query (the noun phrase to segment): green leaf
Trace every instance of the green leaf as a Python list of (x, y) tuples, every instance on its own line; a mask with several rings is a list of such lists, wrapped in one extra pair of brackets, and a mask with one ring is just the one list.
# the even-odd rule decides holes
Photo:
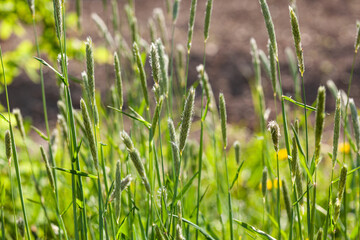
[(44, 60), (40, 58), (36, 57), (33, 57), (37, 60), (44, 65), (48, 67), (54, 72), (58, 75), (65, 85), (68, 86), (68, 84), (65, 80), (65, 79), (61, 73), (59, 72), (48, 63)]
[(305, 103), (298, 102), (294, 100), (290, 97), (283, 95), (282, 96), (283, 99), (288, 101), (302, 108), (306, 107), (306, 109), (310, 111), (315, 111), (316, 113), (316, 108), (308, 105), (303, 104)]
[(244, 222), (242, 222), (236, 219), (233, 219), (233, 220), (248, 231), (252, 233), (258, 234), (262, 239), (275, 240), (276, 240), (275, 238), (264, 232)]
[(239, 176), (239, 174), (244, 163), (244, 161), (242, 161), (239, 166), (233, 180), (231, 185), (230, 190), (232, 189), (235, 183)]
[(1, 112), (0, 114), (0, 118), (1, 118), (7, 122), (8, 124), (9, 122), (9, 121)]
[(49, 139), (43, 132), (34, 126), (31, 126), (31, 127), (40, 137), (46, 141), (50, 140)]
[(97, 179), (97, 176), (84, 172), (76, 170), (71, 170), (58, 167), (54, 167), (54, 169), (68, 173), (73, 174), (84, 177), (88, 177), (90, 178)]
[(109, 106), (107, 107), (113, 110), (117, 111), (135, 120), (141, 122), (139, 123), (143, 123), (145, 126), (146, 127), (149, 129), (151, 128), (151, 124), (145, 120), (141, 117), (142, 118), (134, 116), (133, 116), (119, 109)]
[(188, 190), (192, 184), (198, 174), (198, 173), (197, 171), (185, 185), (182, 189), (181, 191), (176, 198), (174, 202), (176, 202), (181, 199), (184, 194), (185, 196), (185, 194)]
[[(215, 240), (215, 238), (214, 238), (209, 234), (202, 228), (188, 220), (184, 218), (181, 219), (181, 221), (186, 223), (198, 230), (202, 235), (203, 233), (203, 236), (207, 239)], [(178, 216), (176, 215), (172, 215), (173, 217), (178, 218)]]

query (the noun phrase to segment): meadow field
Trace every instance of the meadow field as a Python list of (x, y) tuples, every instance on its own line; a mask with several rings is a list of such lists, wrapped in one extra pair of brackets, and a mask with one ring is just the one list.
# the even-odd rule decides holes
[[(28, 31), (33, 40), (12, 44), (20, 46), (12, 51), (0, 47), (1, 76), (0, 138), (0, 205), (1, 239), (193, 239), (360, 239), (360, 123), (357, 105), (356, 71), (359, 65), (357, 56), (360, 45), (360, 22), (353, 18), (352, 30), (351, 65), (345, 81), (339, 86), (330, 79), (323, 85), (311, 78), (311, 94), (307, 94), (304, 82), (307, 77), (308, 62), (318, 67), (313, 59), (304, 58), (300, 17), (295, 0), (289, 1), (287, 19), (291, 31), (286, 38), (291, 40), (292, 48), (284, 47), (277, 40), (277, 26), (273, 24), (272, 9), (265, 0), (256, 1), (267, 39), (248, 38), (252, 63), (251, 70), (247, 70), (248, 84), (232, 82), (231, 88), (247, 87), (250, 92), (237, 111), (232, 100), (230, 113), (247, 116), (241, 125), (228, 119), (229, 112), (226, 101), (232, 91), (213, 91), (212, 82), (221, 87), (222, 81), (212, 80), (212, 66), (208, 68), (208, 59), (222, 51), (211, 44), (213, 22), (222, 20), (212, 17), (216, 0), (165, 0), (162, 8), (152, 6), (151, 1), (129, 0), (103, 0), (99, 12), (105, 9), (111, 14), (105, 19), (95, 12), (84, 13), (94, 1), (82, 0), (19, 0), (0, 3), (0, 39)], [(34, 88), (24, 88), (21, 92), (9, 91), (19, 75), (19, 65), (42, 93), (38, 99), (27, 97)], [(38, 103), (42, 107), (34, 114), (35, 120), (22, 117), (22, 109), (12, 106), (19, 98), (26, 107)], [(137, 8), (150, 8), (152, 13), (146, 24), (138, 20)], [(178, 19), (186, 19), (186, 35), (177, 39)], [(96, 33), (83, 40), (76, 36), (83, 31), (84, 24)], [(282, 70), (289, 73), (291, 87), (284, 91)], [(47, 93), (48, 81), (52, 81), (56, 93)], [(256, 41), (267, 42), (266, 48), (260, 49)], [(192, 60), (194, 47), (199, 64)], [(101, 39), (102, 45), (96, 45), (92, 38)], [(20, 18), (27, 27), (17, 25)], [(205, 13), (197, 16), (199, 6)], [(222, 74), (221, 67), (216, 74)]]

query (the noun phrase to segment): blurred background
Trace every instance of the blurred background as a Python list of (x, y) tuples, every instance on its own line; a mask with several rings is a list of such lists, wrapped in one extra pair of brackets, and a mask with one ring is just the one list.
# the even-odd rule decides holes
[[(224, 92), (227, 102), (229, 121), (241, 125), (246, 125), (253, 129), (257, 128), (251, 89), (254, 75), (252, 65), (249, 42), (252, 37), (257, 41), (258, 47), (267, 53), (267, 33), (258, 0), (214, 0), (213, 12), (210, 28), (210, 37), (207, 44), (206, 61), (206, 69), (216, 97), (220, 91)], [(305, 63), (305, 72), (304, 77), (308, 103), (315, 101), (318, 85), (325, 85), (327, 80), (332, 79), (339, 89), (346, 90), (354, 53), (354, 44), (356, 32), (356, 21), (360, 14), (360, 0), (297, 0), (296, 9), (300, 24)], [(7, 80), (11, 82), (9, 89), (11, 108), (19, 107), (25, 118), (32, 119), (33, 124), (40, 128), (44, 128), (43, 121), (40, 81), (38, 73), (39, 63), (33, 58), (36, 54), (31, 14), (26, 0), (0, 0), (0, 42), (3, 53)], [(81, 86), (75, 81), (81, 78), (81, 72), (85, 70), (85, 40), (89, 36), (94, 40), (96, 65), (95, 72), (97, 89), (101, 92), (102, 99), (107, 100), (106, 95), (114, 78), (112, 51), (108, 50), (107, 44), (90, 14), (97, 13), (104, 21), (112, 34), (111, 13), (113, 9), (110, 2), (98, 0), (83, 0), (80, 31), (77, 25), (75, 0), (67, 1), (66, 12), (69, 66), (69, 73), (73, 80), (71, 84), (74, 103), (78, 103), (81, 95)], [(285, 52), (286, 48), (294, 49), (289, 18), (289, 0), (268, 0), (277, 36), (284, 94), (295, 97), (295, 87)], [(54, 30), (53, 7), (51, 0), (35, 0), (36, 10), (36, 29), (39, 35), (41, 57), (57, 67), (56, 59), (59, 52), (59, 48)], [(203, 34), (204, 16), (206, 0), (198, 0), (192, 49), (190, 57), (189, 82), (194, 82), (197, 78), (196, 66), (202, 63), (203, 49)], [(167, 11), (166, 0), (134, 0), (135, 10), (141, 37), (150, 43), (150, 34), (148, 28), (148, 20), (153, 17), (153, 8), (161, 8), (164, 12), (168, 24), (172, 15)], [(57, 103), (59, 92), (55, 75), (50, 69), (44, 67), (44, 73), (49, 117), (52, 124), (56, 123)], [(182, 0), (180, 4), (180, 12), (175, 31), (174, 43), (186, 46), (190, 0)], [(121, 32), (126, 42), (130, 45), (130, 36), (124, 6), (128, 1), (118, 0)], [(273, 94), (270, 81), (262, 68), (262, 79), (266, 100), (266, 107), (273, 109)], [(357, 60), (350, 96), (355, 98), (355, 102), (359, 104), (360, 73)], [(332, 112), (334, 108), (334, 99), (328, 95), (326, 111)], [(1, 84), (0, 104), (5, 105), (5, 98)], [(167, 25), (167, 31), (169, 40), (171, 35), (171, 25)], [(150, 87), (151, 77), (149, 65), (147, 75)]]

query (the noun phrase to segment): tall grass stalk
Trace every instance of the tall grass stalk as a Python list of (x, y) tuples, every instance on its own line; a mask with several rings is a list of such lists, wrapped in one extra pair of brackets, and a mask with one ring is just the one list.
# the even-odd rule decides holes
[(31, 240), (30, 232), (26, 210), (25, 205), (22, 187), (21, 176), (19, 166), (19, 162), (16, 149), (14, 136), (13, 129), (11, 121), (10, 106), (8, 92), (7, 87), (7, 83), (5, 74), (5, 70), (3, 60), (3, 58), (2, 49), (0, 45), (0, 56), (1, 64), (3, 75), (3, 82), (5, 90), (6, 101), (8, 114), (8, 121), (10, 134), (12, 153), (13, 158), (15, 167), (16, 175), (20, 197), (22, 209), (24, 220), (26, 232), (27, 239)]

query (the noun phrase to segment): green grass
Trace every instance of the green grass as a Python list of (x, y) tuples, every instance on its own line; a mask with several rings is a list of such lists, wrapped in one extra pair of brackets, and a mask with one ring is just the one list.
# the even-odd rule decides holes
[[(159, 8), (154, 13), (151, 28), (154, 43), (150, 42), (139, 29), (146, 30), (146, 26), (138, 26), (133, 1), (125, 6), (127, 26), (119, 27), (119, 12), (112, 9), (112, 26), (106, 26), (99, 16), (93, 17), (109, 51), (114, 53), (113, 79), (108, 80), (111, 86), (110, 96), (102, 96), (94, 83), (101, 80), (96, 75), (94, 48), (89, 37), (86, 43), (86, 68), (72, 74), (82, 76), (74, 82), (68, 71), (66, 4), (59, 0), (53, 0), (55, 29), (60, 52), (59, 66), (41, 59), (34, 8), (29, 4), (34, 33), (35, 59), (39, 64), (40, 87), (42, 95), (44, 126), (30, 126), (29, 120), (22, 121), (18, 112), (11, 113), (2, 51), (0, 50), (7, 113), (1, 113), (1, 132), (8, 130), (6, 146), (13, 151), (11, 156), (4, 150), (0, 155), (1, 235), (2, 239), (156, 239), (298, 239), (359, 239), (360, 183), (359, 163), (360, 130), (356, 105), (349, 97), (355, 69), (360, 33), (358, 25), (352, 66), (347, 93), (329, 85), (337, 105), (324, 110), (325, 92), (320, 86), (316, 107), (307, 105), (304, 84), (306, 77), (300, 31), (296, 14), (291, 8), (289, 22), (292, 28), (298, 66), (290, 49), (286, 50), (296, 90), (296, 100), (283, 96), (280, 66), (283, 46), (277, 44), (275, 28), (271, 18), (271, 12), (265, 0), (260, 1), (259, 7), (263, 12), (269, 38), (268, 54), (257, 48), (255, 39), (251, 39), (251, 51), (255, 76), (249, 82), (258, 119), (258, 129), (250, 133), (244, 128), (227, 122), (225, 95), (220, 94), (218, 108), (206, 70), (206, 44), (211, 41), (211, 12), (215, 10), (212, 0), (199, 2), (192, 0), (190, 10), (181, 8), (181, 0), (167, 1), (169, 5), (166, 17)], [(58, 123), (53, 127), (49, 124), (43, 71), (46, 67), (57, 79), (60, 94)], [(206, 2), (203, 35), (203, 66), (192, 66), (190, 60), (193, 35), (200, 34), (194, 28), (196, 6)], [(175, 47), (176, 19), (189, 14), (188, 37), (184, 54)], [(266, 116), (268, 101), (265, 97), (262, 80), (271, 80), (275, 104), (271, 120)], [(81, 109), (75, 109), (70, 86), (78, 84), (82, 87)], [(40, 143), (33, 140), (29, 132), (32, 128), (47, 144), (39, 151)], [(188, 77), (190, 68), (199, 72), (198, 78), (191, 86)], [(77, 9), (77, 27), (82, 30), (81, 11)], [(122, 37), (122, 30), (131, 33), (131, 40)], [(262, 181), (263, 171), (267, 168), (267, 180)], [(282, 183), (286, 183), (288, 192), (282, 193)], [(270, 133), (265, 130), (269, 121), (276, 120), (269, 125)], [(334, 140), (324, 138), (333, 132)], [(111, 1), (111, 7), (117, 6), (117, 1)], [(265, 70), (266, 76), (261, 76), (261, 68)], [(145, 67), (151, 62), (151, 72)], [(85, 4), (78, 0), (76, 7)], [(282, 106), (279, 115), (276, 105)], [(109, 7), (107, 1), (103, 1), (105, 8)], [(289, 197), (290, 204), (283, 199)], [(347, 111), (350, 104), (351, 114)]]

